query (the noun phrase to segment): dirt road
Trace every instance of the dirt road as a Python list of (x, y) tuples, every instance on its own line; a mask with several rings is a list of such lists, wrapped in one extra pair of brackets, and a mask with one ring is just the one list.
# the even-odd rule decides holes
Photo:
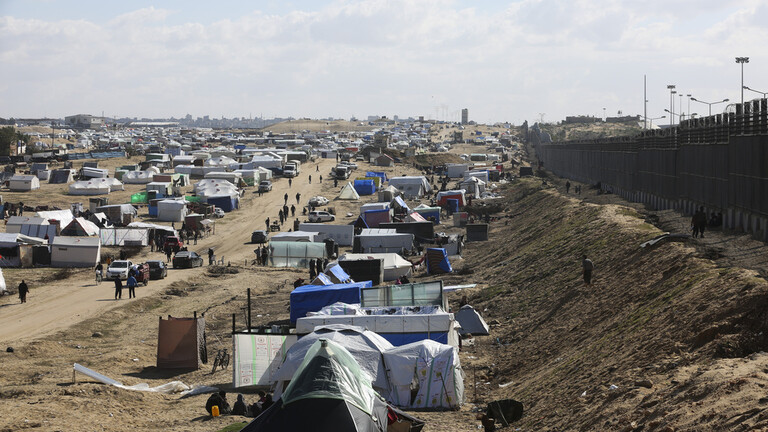
[[(98, 285), (89, 275), (88, 280), (71, 278), (43, 286), (32, 286), (27, 303), (21, 305), (15, 297), (4, 297), (0, 306), (0, 346), (12, 342), (16, 344), (45, 336), (92, 317), (97, 316), (132, 301), (127, 299), (127, 289), (122, 300), (114, 300), (114, 284), (107, 280)], [(308, 199), (324, 191), (327, 198), (333, 199), (333, 183), (328, 174), (337, 161), (327, 158), (303, 164), (299, 177), (294, 178), (290, 188), (287, 179), (275, 179), (272, 190), (259, 197), (253, 188), (248, 188), (241, 201), (241, 209), (228, 213), (226, 217), (217, 221), (215, 234), (188, 247), (207, 258), (206, 250), (210, 247), (214, 248), (217, 258), (223, 257), (225, 261), (235, 263), (253, 259), (255, 246), (249, 243), (251, 231), (264, 228), (264, 220), (268, 217), (277, 221), (279, 209), (283, 206), (285, 193), (289, 195), (288, 206), (296, 203), (295, 193), (301, 193), (301, 205), (305, 205)], [(204, 268), (186, 269), (182, 270), (169, 268), (168, 277), (137, 288), (137, 296), (141, 298), (163, 290), (174, 282), (186, 280), (203, 272)], [(147, 259), (161, 259), (165, 257), (160, 253), (147, 253), (134, 257), (133, 261), (142, 262)], [(291, 229), (293, 218), (287, 223), (282, 225), (283, 232)], [(297, 216), (301, 215), (301, 207), (297, 204)], [(323, 183), (318, 182), (321, 174), (325, 178)], [(309, 183), (309, 175), (314, 182)]]

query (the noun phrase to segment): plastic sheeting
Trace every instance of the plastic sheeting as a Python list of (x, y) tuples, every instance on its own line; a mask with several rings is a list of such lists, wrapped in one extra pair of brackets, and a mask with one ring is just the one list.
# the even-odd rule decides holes
[(305, 316), (310, 312), (315, 312), (319, 311), (324, 307), (339, 302), (350, 303), (348, 304), (360, 303), (360, 292), (361, 288), (367, 288), (372, 286), (371, 281), (329, 285), (307, 285), (299, 287), (293, 290), (290, 295), (290, 321), (295, 323), (297, 319)]
[(192, 387), (180, 381), (174, 381), (155, 387), (150, 387), (147, 383), (142, 383), (130, 386), (125, 385), (120, 382), (103, 375), (77, 363), (74, 363), (74, 370), (105, 384), (111, 385), (122, 389), (136, 391), (142, 391), (167, 394), (178, 394), (182, 396), (186, 396), (210, 392), (218, 390), (218, 388), (206, 386), (198, 386)]
[(326, 258), (326, 248), (325, 243), (293, 242), (281, 242), (270, 242), (269, 249), (270, 247), (269, 262), (272, 267), (286, 267), (307, 268), (310, 259), (322, 259)]

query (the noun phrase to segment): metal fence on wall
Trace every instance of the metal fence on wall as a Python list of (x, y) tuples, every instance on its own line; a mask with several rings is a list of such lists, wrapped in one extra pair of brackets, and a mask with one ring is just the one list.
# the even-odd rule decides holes
[(682, 121), (676, 128), (646, 131), (634, 137), (623, 137), (550, 143), (545, 135), (536, 127), (531, 128), (528, 135), (538, 157), (546, 169), (560, 176), (591, 184), (598, 184), (604, 190), (619, 194), (629, 200), (646, 203), (658, 209), (675, 208), (690, 213), (700, 206), (704, 206), (707, 212), (723, 212), (725, 226), (756, 233), (768, 240), (768, 100), (760, 99), (743, 104), (737, 104), (732, 112)]

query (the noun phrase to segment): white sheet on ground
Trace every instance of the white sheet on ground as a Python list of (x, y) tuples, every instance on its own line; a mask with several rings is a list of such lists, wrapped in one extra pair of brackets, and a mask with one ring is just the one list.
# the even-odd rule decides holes
[(155, 387), (151, 387), (145, 383), (128, 386), (79, 364), (74, 362), (74, 370), (90, 377), (105, 384), (112, 385), (119, 388), (136, 391), (143, 391), (167, 394), (178, 394), (182, 396), (191, 395), (210, 392), (219, 390), (217, 388), (206, 386), (198, 386), (192, 387), (180, 381), (174, 381)]

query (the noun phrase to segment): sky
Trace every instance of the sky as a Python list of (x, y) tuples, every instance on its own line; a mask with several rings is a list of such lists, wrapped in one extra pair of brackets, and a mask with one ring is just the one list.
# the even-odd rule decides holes
[[(538, 121), (557, 122), (569, 115), (644, 115), (644, 75), (647, 84), (648, 118), (671, 117), (665, 112), (708, 114), (710, 106), (689, 99), (741, 102), (741, 65), (734, 62), (737, 55), (751, 58), (743, 67), (745, 86), (768, 93), (768, 3), (764, 0), (526, 0), (512, 1), (470, 0), (206, 1), (0, 0), (0, 118), (37, 118), (86, 114), (136, 118), (225, 117), (365, 118), (369, 115), (411, 117), (459, 121), (461, 108), (469, 109), (469, 118), (480, 123)], [(712, 105), (713, 114), (727, 108), (724, 103)], [(758, 93), (745, 91), (744, 100), (762, 96)], [(670, 104), (670, 83), (678, 93)]]

